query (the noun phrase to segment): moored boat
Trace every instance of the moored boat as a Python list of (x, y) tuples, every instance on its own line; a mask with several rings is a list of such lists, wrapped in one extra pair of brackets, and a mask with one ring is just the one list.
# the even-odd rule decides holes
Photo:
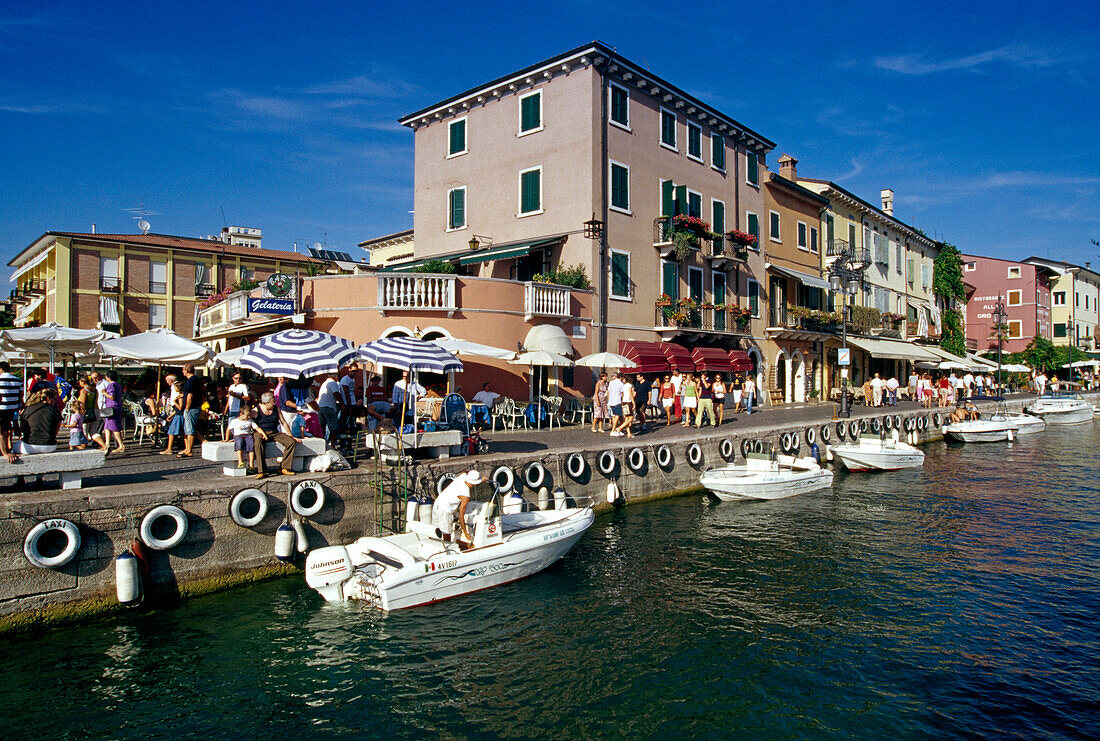
[(1071, 388), (1066, 390), (1049, 391), (1026, 407), (1026, 412), (1041, 419), (1048, 424), (1076, 424), (1091, 421), (1095, 413), (1092, 405), (1083, 398), (1079, 392)]
[(338, 603), (361, 599), (386, 612), (423, 605), (514, 581), (541, 571), (566, 554), (594, 521), (592, 506), (542, 511), (519, 512), (494, 516), (494, 503), (471, 503), (467, 510), (467, 521), (471, 528), (473, 548), (461, 551), (455, 543), (445, 542), (432, 526), (409, 520), (405, 532), (377, 537), (363, 537), (348, 545), (324, 547), (310, 552), (306, 565), (306, 582), (329, 602)]
[(861, 436), (858, 441), (828, 446), (829, 450), (840, 463), (850, 471), (867, 471), (871, 470), (890, 471), (923, 466), (925, 453), (917, 448), (899, 440), (874, 436)]
[(746, 453), (745, 464), (722, 466), (704, 471), (700, 477), (700, 483), (714, 496), (723, 501), (750, 499), (779, 499), (831, 487), (833, 480), (833, 472), (822, 468), (814, 458), (798, 458), (766, 452), (756, 453)]
[(1046, 429), (1046, 424), (1041, 418), (1025, 413), (1008, 413), (1004, 417), (1017, 426), (1017, 434), (1022, 435), (1035, 434), (1041, 432)]

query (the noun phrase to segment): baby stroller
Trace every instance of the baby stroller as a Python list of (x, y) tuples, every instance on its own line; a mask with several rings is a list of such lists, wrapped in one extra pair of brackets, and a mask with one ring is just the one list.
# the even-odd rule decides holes
[(450, 394), (444, 398), (443, 418), (450, 429), (458, 430), (463, 433), (463, 450), (468, 455), (483, 454), (488, 452), (489, 448), (488, 442), (481, 439), (480, 431), (476, 425), (471, 425), (470, 418), (465, 401), (459, 394)]

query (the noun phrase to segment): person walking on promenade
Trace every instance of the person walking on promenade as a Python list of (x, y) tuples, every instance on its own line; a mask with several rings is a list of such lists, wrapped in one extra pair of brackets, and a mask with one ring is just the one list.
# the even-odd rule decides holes
[(754, 412), (752, 410), (754, 399), (756, 386), (751, 374), (746, 374), (743, 389), (743, 399), (745, 406), (745, 413), (750, 415)]
[(302, 441), (289, 434), (290, 428), (283, 415), (276, 407), (275, 396), (272, 392), (266, 392), (260, 396), (260, 402), (255, 412), (254, 446), (256, 455), (255, 459), (258, 479), (266, 477), (265, 447), (268, 441), (274, 442), (283, 448), (280, 464), (281, 473), (285, 475), (293, 475), (292, 465), (297, 443)]
[(593, 417), (592, 432), (605, 432), (604, 424), (609, 421), (610, 413), (608, 398), (609, 387), (608, 376), (607, 372), (601, 372), (595, 387), (593, 401)]
[(629, 375), (623, 375), (622, 380), (622, 386), (621, 421), (612, 434), (616, 436), (624, 436), (628, 438), (633, 438), (632, 426), (634, 421), (634, 411), (636, 407), (636, 398), (633, 384), (631, 383)]
[(672, 384), (670, 375), (665, 375), (662, 383), (660, 387), (660, 396), (661, 404), (666, 416), (666, 426), (671, 426), (673, 421), (673, 412), (675, 403), (676, 391), (675, 386)]
[(1035, 386), (1037, 395), (1041, 396), (1045, 393), (1047, 381), (1047, 378), (1044, 372), (1040, 370), (1038, 374), (1035, 377)]
[(910, 400), (920, 401), (920, 395), (918, 391), (918, 386), (921, 376), (914, 368), (911, 372), (908, 379), (908, 390)]
[(897, 404), (899, 385), (898, 379), (892, 374), (891, 377), (887, 379), (884, 385), (888, 396), (888, 405), (896, 408)]
[(671, 376), (671, 381), (675, 390), (673, 418), (677, 420), (681, 420), (683, 413), (682, 394), (681, 389), (683, 381), (683, 377), (678, 369), (673, 369)]
[(684, 379), (681, 385), (681, 392), (683, 396), (682, 407), (683, 414), (681, 425), (686, 428), (692, 424), (692, 419), (695, 414), (698, 407), (698, 387), (693, 374), (688, 374)]
[(649, 407), (652, 384), (642, 373), (636, 373), (634, 385), (633, 383), (634, 403), (633, 409), (635, 421), (639, 426), (639, 431), (644, 433), (647, 429), (647, 407)]
[[(316, 401), (323, 428), (325, 438), (329, 445), (335, 446), (340, 433), (340, 422), (343, 413), (345, 396), (343, 390), (333, 374), (326, 374), (319, 388)], [(441, 404), (436, 407), (442, 409)]]
[(938, 396), (938, 408), (947, 408), (950, 392), (950, 382), (948, 378), (941, 374), (936, 383), (936, 385)]
[(732, 382), (731, 387), (735, 405), (733, 412), (734, 414), (738, 414), (742, 412), (742, 404), (744, 380), (740, 374), (736, 374)]
[(717, 426), (723, 424), (724, 406), (727, 389), (723, 379), (722, 374), (717, 374), (713, 384), (714, 406), (717, 412)]
[(617, 372), (614, 372), (608, 384), (608, 404), (610, 424), (610, 436), (617, 437), (623, 435), (617, 429), (623, 413), (622, 402), (623, 404), (623, 383)]
[(696, 428), (700, 428), (703, 424), (704, 415), (713, 427), (717, 426), (714, 407), (714, 398), (713, 385), (709, 382), (709, 377), (707, 373), (702, 373), (700, 379), (698, 392), (699, 396), (699, 401), (698, 410), (696, 416)]
[(122, 435), (122, 389), (113, 375), (114, 371), (108, 370), (103, 373), (103, 383), (97, 387), (101, 407), (98, 413), (103, 415), (103, 425), (102, 436), (93, 437), (93, 441), (107, 454), (111, 453), (110, 444), (113, 436), (117, 444), (114, 453), (125, 453), (125, 446)]
[(872, 393), (872, 406), (877, 407), (882, 406), (883, 398), (883, 393), (884, 383), (879, 374), (875, 372), (873, 379), (870, 381)]
[(12, 438), (15, 428), (15, 418), (22, 401), (22, 383), (20, 379), (10, 372), (10, 364), (5, 361), (0, 361), (0, 454), (10, 463), (15, 463), (19, 461), (18, 455), (14, 453)]
[(182, 457), (191, 457), (193, 453), (193, 446), (199, 437), (198, 428), (199, 418), (204, 397), (204, 386), (202, 378), (195, 373), (195, 369), (192, 363), (184, 364), (182, 371), (185, 378), (181, 391), (183, 397), (182, 408), (184, 443), (184, 449), (177, 456)]

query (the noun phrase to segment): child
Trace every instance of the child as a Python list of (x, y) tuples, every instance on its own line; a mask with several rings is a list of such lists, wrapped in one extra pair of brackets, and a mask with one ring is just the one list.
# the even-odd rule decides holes
[(238, 416), (227, 423), (226, 436), (232, 435), (238, 463), (238, 468), (245, 468), (243, 455), (246, 451), (249, 457), (248, 468), (254, 470), (256, 466), (255, 457), (255, 444), (253, 435), (255, 428), (251, 415), (251, 408), (242, 403)]
[(83, 402), (77, 401), (73, 403), (73, 411), (68, 422), (67, 427), (69, 430), (69, 450), (82, 450), (87, 447), (89, 440), (86, 436), (83, 429), (85, 408)]

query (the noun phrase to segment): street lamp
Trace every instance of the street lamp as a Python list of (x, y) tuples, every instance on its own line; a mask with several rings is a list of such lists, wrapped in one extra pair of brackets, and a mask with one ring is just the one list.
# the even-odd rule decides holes
[(997, 335), (998, 347), (997, 362), (998, 360), (997, 384), (998, 392), (1002, 387), (1001, 369), (1002, 359), (1002, 350), (1003, 338), (1002, 327), (1007, 317), (1006, 311), (1003, 302), (998, 298), (992, 315), (995, 331)]
[(849, 406), (847, 387), (847, 368), (851, 366), (847, 343), (847, 323), (850, 304), (849, 295), (853, 301), (863, 284), (863, 264), (855, 259), (854, 251), (849, 244), (835, 250), (836, 258), (830, 267), (829, 274), (830, 291), (840, 295), (843, 301), (841, 309), (842, 337), (842, 352), (838, 354), (838, 361), (842, 361), (840, 410), (837, 415), (841, 418), (850, 418), (851, 414)]

